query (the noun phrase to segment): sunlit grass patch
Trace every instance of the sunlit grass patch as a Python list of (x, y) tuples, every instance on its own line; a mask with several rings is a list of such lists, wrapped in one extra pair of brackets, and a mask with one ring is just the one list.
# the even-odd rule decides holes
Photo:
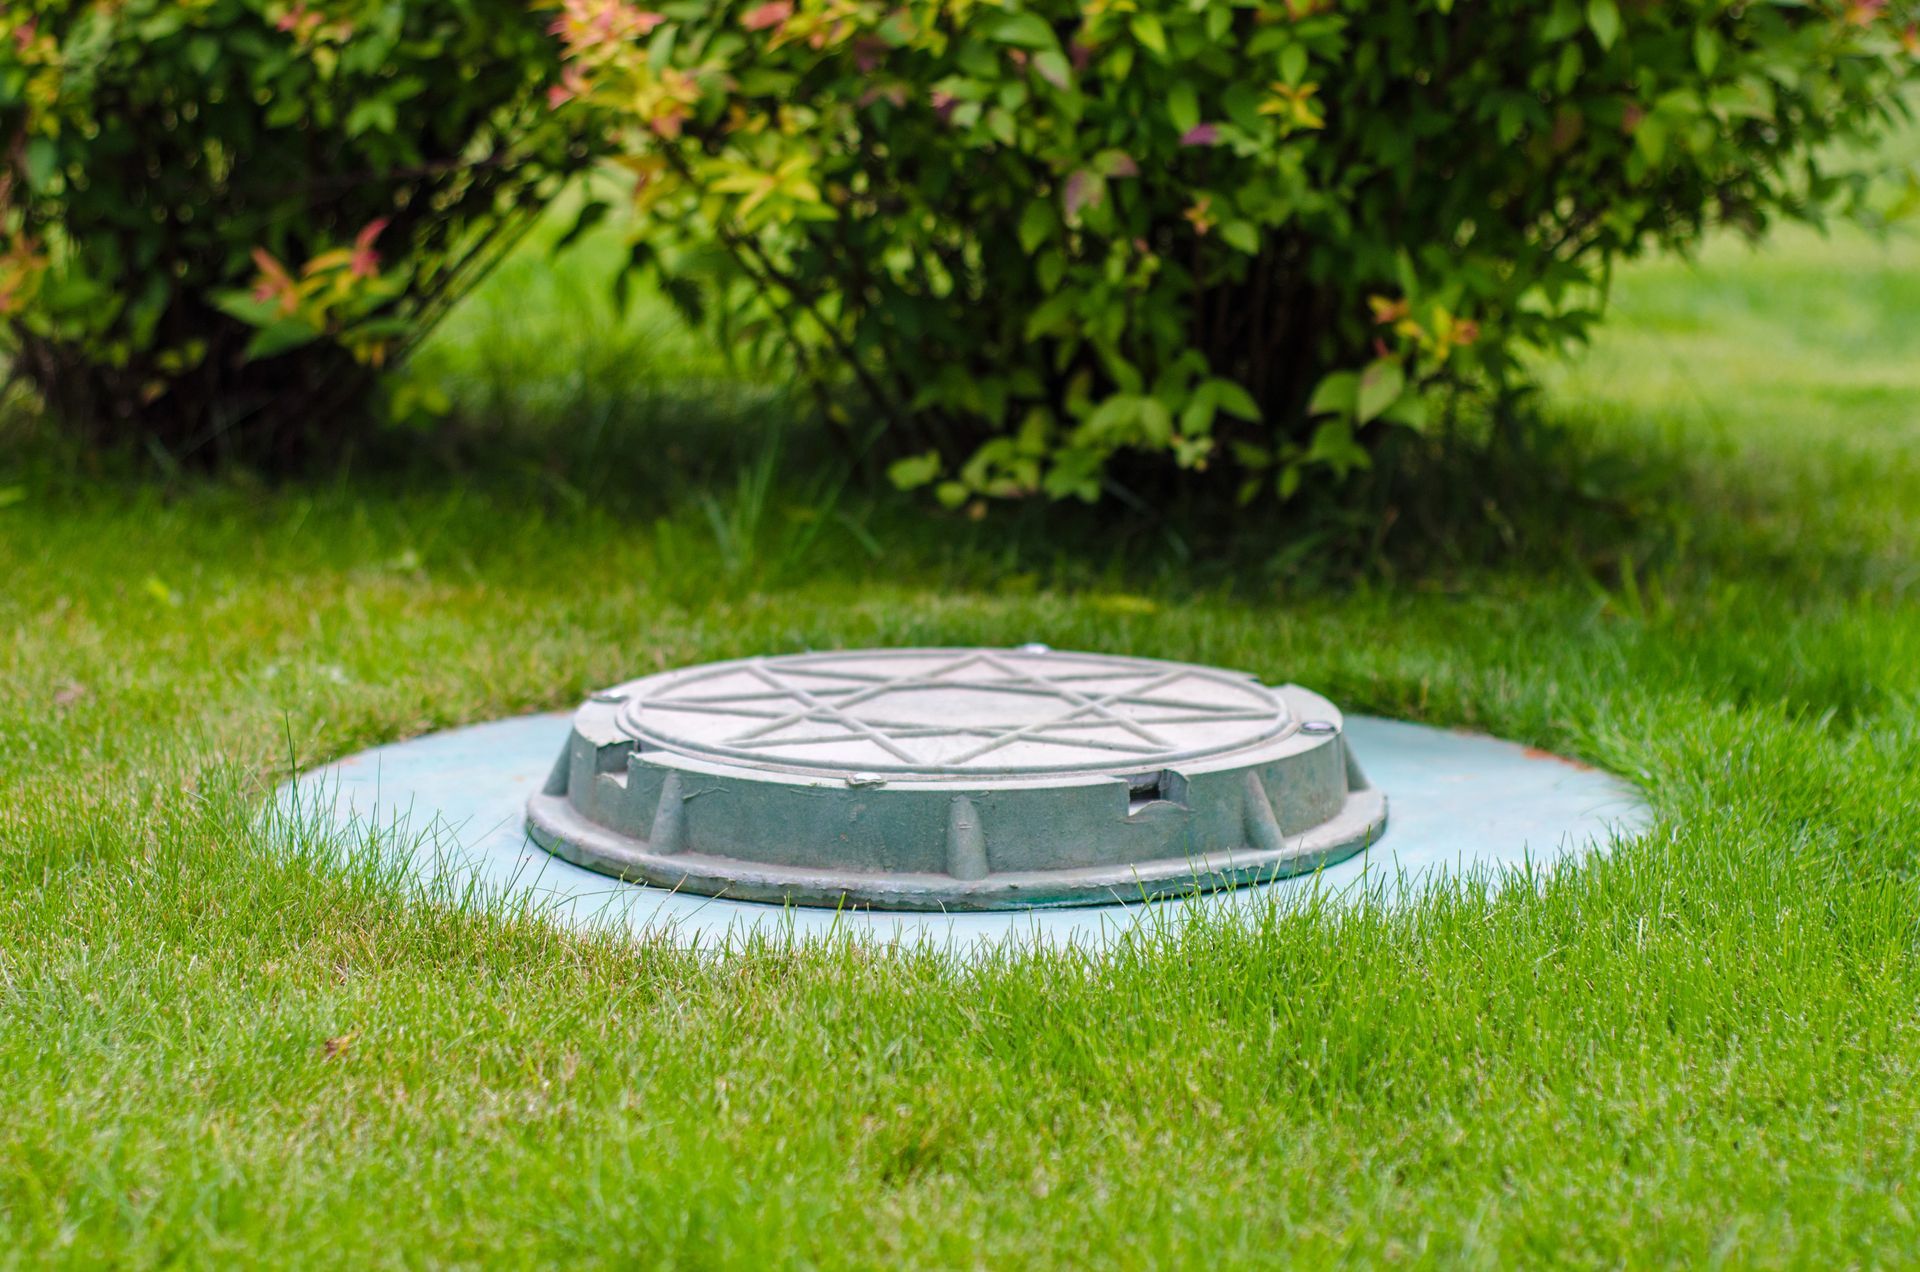
[[(1546, 407), (1617, 458), (1658, 451), (1645, 516), (1568, 554), (1519, 552), (1308, 584), (1269, 564), (1285, 543), (1205, 545), (1163, 522), (950, 516), (863, 492), (765, 383), (746, 382), (648, 309), (619, 318), (532, 257), (504, 273), (425, 358), (483, 439), (453, 458), (273, 491), (238, 479), (142, 487), (29, 448), (0, 461), (0, 644), (0, 1248), (80, 1261), (605, 1261), (917, 1264), (1254, 1261), (1902, 1262), (1914, 1245), (1920, 810), (1920, 473), (1908, 444), (1920, 415), (1914, 248), (1787, 237), (1763, 254), (1717, 246), (1698, 267), (1656, 261), (1620, 279), (1617, 317), (1590, 356), (1553, 375)], [(1602, 764), (1642, 786), (1658, 824), (1605, 860), (1504, 889), (1461, 888), (1406, 910), (1301, 911), (1146, 935), (1106, 956), (1010, 954), (977, 967), (841, 944), (756, 946), (722, 959), (563, 927), (471, 894), (418, 895), (381, 863), (398, 844), (262, 826), (261, 811), (288, 773), (386, 740), (572, 702), (592, 686), (695, 660), (833, 646), (1031, 641), (1217, 663), (1313, 685), (1349, 708), (1490, 731)]]

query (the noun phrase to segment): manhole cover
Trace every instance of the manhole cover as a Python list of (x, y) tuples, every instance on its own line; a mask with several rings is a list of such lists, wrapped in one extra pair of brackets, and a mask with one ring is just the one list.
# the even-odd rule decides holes
[(557, 856), (612, 875), (690, 892), (751, 900), (916, 910), (1010, 908), (1131, 901), (1297, 874), (1351, 855), (1381, 834), (1387, 809), (1347, 749), (1339, 712), (1323, 697), (1292, 685), (1271, 689), (1245, 673), (1153, 660), (1024, 648), (837, 652), (742, 660), (660, 673), (597, 694), (574, 715), (570, 740), (544, 790), (529, 801), (528, 832)]

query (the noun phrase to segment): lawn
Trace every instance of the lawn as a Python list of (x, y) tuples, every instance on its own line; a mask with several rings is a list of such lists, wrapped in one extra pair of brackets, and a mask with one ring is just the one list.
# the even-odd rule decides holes
[[(421, 367), (452, 390), (472, 428), (404, 466), (362, 455), (336, 479), (278, 490), (237, 479), (140, 481), (25, 432), (0, 453), (0, 1253), (7, 1261), (355, 1263), (963, 1264), (1247, 1261), (1811, 1265), (1910, 1262), (1920, 1250), (1920, 871), (1920, 244), (1843, 233), (1631, 268), (1598, 345), (1547, 379), (1546, 411), (1570, 431), (1540, 490), (1630, 489), (1617, 511), (1554, 535), (1552, 498), (1482, 509), (1506, 551), (1389, 553), (1384, 568), (1329, 583), (1254, 529), (1228, 559), (1154, 520), (945, 515), (857, 490), (767, 377), (739, 373), (647, 305), (619, 316), (573, 264), (518, 257), (440, 333)], [(1350, 709), (1499, 733), (1614, 769), (1643, 787), (1658, 824), (1612, 857), (1528, 883), (1457, 889), (1400, 912), (1299, 912), (1086, 957), (1012, 953), (975, 968), (852, 947), (768, 949), (722, 960), (556, 931), (532, 915), (412, 901), (391, 877), (313, 843), (292, 854), (255, 830), (254, 811), (289, 769), (448, 726), (570, 705), (593, 686), (683, 662), (807, 647), (1026, 641), (1228, 664), (1318, 687)]]

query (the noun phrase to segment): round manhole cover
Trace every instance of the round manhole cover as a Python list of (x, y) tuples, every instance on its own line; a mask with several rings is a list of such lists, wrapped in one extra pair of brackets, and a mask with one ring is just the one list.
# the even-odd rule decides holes
[(657, 676), (622, 687), (619, 726), (642, 747), (713, 756), (771, 770), (837, 772), (852, 770), (918, 775), (1098, 772), (1194, 759), (1266, 741), (1293, 723), (1283, 697), (1242, 675), (1139, 659), (1014, 650), (977, 649), (824, 653), (726, 663)]
[(527, 815), (531, 836), (559, 856), (607, 873), (683, 890), (750, 900), (909, 909), (1022, 907), (1126, 901), (1295, 874), (1353, 853), (1377, 837), (1385, 822), (1385, 798), (1367, 785), (1330, 702), (1297, 686), (1271, 688), (1240, 672), (1153, 660), (1028, 648), (919, 649), (818, 653), (711, 664), (651, 676), (598, 693), (576, 714), (569, 744)]

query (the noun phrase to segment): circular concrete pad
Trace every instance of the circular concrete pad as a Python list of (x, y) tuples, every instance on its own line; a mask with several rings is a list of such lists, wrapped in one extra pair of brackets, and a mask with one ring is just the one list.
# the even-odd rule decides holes
[(1098, 946), (1138, 926), (1200, 909), (1252, 908), (1317, 894), (1341, 900), (1373, 896), (1394, 904), (1448, 879), (1494, 877), (1509, 870), (1550, 868), (1641, 832), (1650, 816), (1634, 788), (1607, 774), (1506, 741), (1375, 718), (1346, 716), (1345, 735), (1392, 806), (1392, 822), (1372, 848), (1317, 873), (1193, 898), (1061, 909), (951, 913), (818, 910), (692, 895), (616, 880), (555, 858), (528, 839), (524, 826), (528, 797), (541, 790), (570, 731), (571, 712), (485, 723), (381, 747), (312, 771), (281, 790), (279, 807), (300, 821), (354, 842), (374, 831), (404, 854), (406, 868), (428, 897), (482, 894), (534, 906), (555, 921), (581, 928), (612, 927), (702, 948), (721, 948), (757, 935), (815, 937), (838, 933), (967, 950), (1003, 942)]

